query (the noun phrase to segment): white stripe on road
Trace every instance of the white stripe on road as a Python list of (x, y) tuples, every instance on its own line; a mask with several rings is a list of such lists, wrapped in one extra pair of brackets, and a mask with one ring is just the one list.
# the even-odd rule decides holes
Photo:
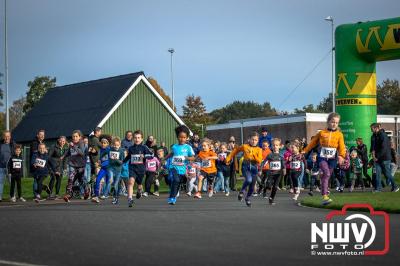
[(4, 260), (0, 260), (0, 265), (6, 265), (23, 266), (44, 266), (46, 265), (41, 265), (26, 263), (20, 262), (10, 261)]

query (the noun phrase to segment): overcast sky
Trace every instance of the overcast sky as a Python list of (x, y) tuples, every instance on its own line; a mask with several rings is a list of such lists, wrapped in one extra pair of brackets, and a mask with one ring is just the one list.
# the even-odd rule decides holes
[[(289, 111), (310, 103), (316, 104), (331, 91), (331, 60), (329, 55), (316, 70), (294, 93), (283, 105), (282, 101), (330, 49), (331, 35), (330, 24), (323, 19), (329, 15), (334, 17), (335, 25), (400, 16), (400, 1), (350, 0), (326, 1), (321, 0), (265, 1), (224, 1), (214, 0), (210, 1), (114, 0), (8, 0), (9, 89), (11, 102), (26, 93), (28, 81), (39, 75), (56, 76), (58, 85), (68, 84), (140, 71), (157, 79), (167, 93), (171, 94), (170, 75), (170, 56), (167, 51), (169, 47), (174, 47), (175, 99), (179, 112), (186, 96), (191, 93), (202, 96), (208, 111), (224, 106), (235, 100), (270, 101), (273, 107)], [(377, 63), (378, 82), (387, 78), (400, 79), (400, 60)], [(1, 65), (0, 72), (4, 72), (4, 0), (0, 0), (1, 30)]]

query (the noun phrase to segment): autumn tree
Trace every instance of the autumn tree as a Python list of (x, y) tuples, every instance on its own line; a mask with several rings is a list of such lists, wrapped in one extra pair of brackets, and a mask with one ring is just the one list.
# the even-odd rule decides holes
[(18, 124), (22, 119), (25, 114), (25, 113), (23, 110), (23, 108), (26, 103), (26, 97), (22, 97), (19, 99), (15, 100), (10, 108), (9, 112), (10, 114), (10, 130), (13, 130)]
[(176, 107), (174, 106), (173, 105), (171, 98), (168, 96), (164, 90), (159, 84), (153, 77), (148, 77), (150, 78), (147, 78), (150, 83), (154, 88), (160, 95), (168, 104), (174, 111), (176, 111)]
[(399, 80), (394, 80), (387, 79), (377, 86), (377, 110), (378, 114), (393, 114), (400, 115), (400, 93)]
[(43, 97), (48, 90), (56, 86), (56, 79), (55, 77), (53, 78), (49, 76), (37, 76), (33, 81), (29, 81), (27, 85), (28, 85), (28, 90), (26, 94), (26, 102), (23, 107), (23, 112), (26, 113), (34, 107), (37, 102)]
[(185, 105), (182, 106), (183, 112), (183, 119), (186, 125), (194, 132), (198, 134), (203, 137), (205, 130), (206, 125), (210, 122), (210, 118), (206, 111), (206, 107), (202, 100), (200, 96), (196, 96), (192, 94), (186, 97)]

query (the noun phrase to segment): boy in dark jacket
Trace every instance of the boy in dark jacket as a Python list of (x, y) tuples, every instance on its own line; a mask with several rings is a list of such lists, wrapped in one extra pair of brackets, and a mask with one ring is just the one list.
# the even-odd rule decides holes
[(8, 172), (10, 176), (11, 182), (10, 194), (11, 202), (16, 202), (15, 191), (15, 183), (17, 186), (17, 191), (18, 199), (23, 202), (27, 201), (22, 197), (21, 190), (21, 179), (23, 176), (23, 168), (22, 149), (20, 145), (16, 145), (14, 149), (14, 153), (11, 157), (8, 162)]
[(49, 161), (49, 157), (44, 143), (40, 143), (38, 146), (38, 150), (37, 152), (33, 154), (31, 161), (32, 171), (33, 176), (36, 181), (37, 187), (36, 186), (36, 191), (34, 191), (35, 197), (35, 202), (38, 203), (44, 200), (45, 199), (41, 199), (41, 194), (43, 187), (43, 182), (45, 178), (49, 175), (49, 167), (51, 167)]

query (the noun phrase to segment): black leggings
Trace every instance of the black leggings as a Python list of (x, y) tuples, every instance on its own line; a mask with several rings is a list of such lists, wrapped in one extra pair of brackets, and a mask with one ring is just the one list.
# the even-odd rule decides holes
[[(298, 181), (298, 177), (301, 175), (301, 171), (293, 171), (293, 169), (290, 173), (291, 182), (293, 186), (293, 190), (294, 189), (299, 187)], [(295, 193), (297, 192), (296, 190)]]
[(59, 194), (61, 183), (61, 175), (53, 173), (52, 172), (51, 177), (49, 184), (49, 187), (51, 192), (50, 194), (54, 193), (53, 192), (54, 184), (55, 182), (56, 194), (59, 195)]
[(145, 188), (145, 192), (150, 193), (151, 187), (151, 186), (154, 182), (155, 181), (155, 177), (156, 173), (154, 172), (146, 172)]
[(17, 175), (16, 176), (12, 175), (11, 178), (11, 184), (10, 193), (10, 197), (14, 197), (15, 189), (15, 183), (17, 186), (17, 190), (18, 198), (21, 198), (21, 176)]
[(270, 198), (274, 199), (281, 179), (281, 173), (277, 172), (279, 173), (269, 173), (268, 178), (268, 179), (272, 181), (272, 192), (271, 190)]

